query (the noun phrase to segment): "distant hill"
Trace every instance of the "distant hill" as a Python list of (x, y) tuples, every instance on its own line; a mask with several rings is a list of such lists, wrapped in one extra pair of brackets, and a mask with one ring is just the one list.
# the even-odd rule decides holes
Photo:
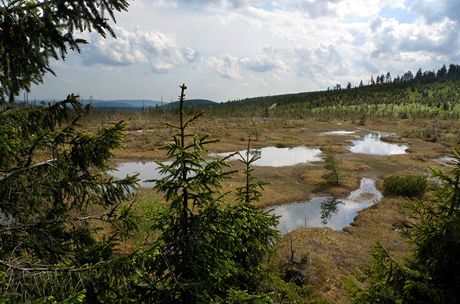
[[(143, 108), (146, 109), (148, 108), (161, 107), (166, 110), (170, 110), (175, 109), (179, 107), (179, 102), (166, 103), (164, 102), (152, 100), (95, 100), (97, 99), (91, 101), (92, 107), (97, 110), (108, 109), (118, 110), (125, 111), (139, 111)], [(186, 108), (200, 108), (219, 104), (211, 100), (201, 99), (191, 99), (186, 101), (184, 104)], [(86, 105), (91, 102), (88, 100), (82, 100), (82, 103)]]
[(415, 117), (430, 117), (439, 116), (451, 118), (460, 118), (460, 65), (450, 64), (447, 68), (444, 64), (438, 71), (423, 71), (420, 67), (415, 74), (408, 70), (405, 74), (392, 77), (390, 73), (376, 75), (377, 82), (372, 76), (369, 84), (365, 85), (362, 80), (358, 87), (352, 87), (351, 82), (343, 89), (340, 84), (328, 90), (255, 97), (226, 102), (219, 106), (214, 113), (228, 115), (253, 116), (288, 116), (301, 118), (306, 116), (317, 115), (351, 117), (398, 117), (402, 118)]
[(460, 119), (460, 79), (423, 82), (411, 81), (396, 83), (388, 83), (371, 85), (346, 89), (310, 92), (250, 98), (224, 103), (215, 108), (213, 112), (216, 115), (226, 115), (252, 117), (256, 116), (263, 117), (289, 117), (302, 118), (306, 117), (345, 118), (363, 121), (367, 118), (431, 118)]
[[(218, 105), (216, 104), (219, 104), (215, 102), (210, 100), (202, 99), (188, 99), (190, 100), (185, 100), (184, 105), (184, 107), (189, 108), (201, 108)], [(179, 107), (179, 101), (175, 102), (174, 102), (163, 105), (163, 107), (161, 108), (168, 109), (175, 109)]]
[[(139, 111), (143, 109), (153, 108), (157, 107), (161, 107), (166, 110), (175, 109), (179, 107), (179, 102), (163, 102), (154, 100), (140, 99), (130, 99), (108, 100), (95, 99), (91, 100), (87, 99), (82, 99), (81, 101), (83, 105), (87, 105), (91, 104), (92, 108), (96, 110), (109, 110), (132, 111)], [(184, 104), (186, 108), (201, 108), (217, 105), (219, 104), (211, 100), (201, 99), (188, 99)], [(46, 99), (39, 103), (37, 101), (37, 105), (43, 103), (54, 103), (55, 100), (50, 99)], [(22, 101), (18, 101), (19, 104)]]
[(137, 100), (99, 100), (95, 99), (90, 101), (86, 99), (81, 101), (84, 105), (91, 103), (92, 107), (97, 109), (98, 108), (125, 109), (127, 110), (131, 108), (135, 109), (139, 109), (152, 107), (161, 106), (162, 102), (153, 100), (135, 99)]

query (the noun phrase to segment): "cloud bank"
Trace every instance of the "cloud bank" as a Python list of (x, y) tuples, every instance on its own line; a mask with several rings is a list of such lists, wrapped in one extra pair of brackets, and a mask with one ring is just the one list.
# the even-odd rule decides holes
[[(125, 18), (120, 18), (115, 28), (118, 39), (103, 39), (96, 35), (90, 35), (90, 43), (76, 62), (82, 67), (75, 68), (75, 80), (69, 83), (76, 83), (90, 72), (101, 79), (111, 76), (107, 70), (129, 73), (131, 80), (118, 84), (128, 95), (132, 87), (136, 87), (142, 99), (153, 89), (156, 95), (167, 96), (173, 82), (190, 81), (202, 98), (226, 100), (238, 97), (324, 89), (337, 83), (357, 85), (360, 80), (367, 81), (373, 75), (389, 72), (394, 75), (420, 67), (425, 70), (460, 61), (460, 2), (456, 0), (283, 0), (140, 0), (133, 3)], [(104, 95), (107, 91), (98, 91), (94, 95)], [(82, 83), (80, 91), (86, 90)]]

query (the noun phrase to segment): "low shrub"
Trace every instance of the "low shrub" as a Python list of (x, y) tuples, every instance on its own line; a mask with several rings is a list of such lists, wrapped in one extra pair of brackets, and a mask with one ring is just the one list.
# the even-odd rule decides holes
[(421, 197), (426, 192), (427, 186), (427, 181), (425, 177), (419, 176), (391, 176), (386, 178), (384, 182), (384, 190), (385, 194), (402, 196), (409, 197)]

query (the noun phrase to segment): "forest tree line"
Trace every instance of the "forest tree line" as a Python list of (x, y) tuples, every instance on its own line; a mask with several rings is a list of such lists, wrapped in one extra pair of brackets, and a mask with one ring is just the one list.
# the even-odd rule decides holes
[(377, 76), (380, 81), (352, 88), (258, 97), (232, 101), (206, 108), (208, 113), (223, 116), (233, 116), (286, 117), (300, 118), (307, 117), (329, 117), (357, 119), (364, 114), (368, 118), (430, 118), (437, 117), (448, 119), (460, 119), (460, 66), (451, 64), (448, 69), (445, 65), (439, 69), (437, 73), (431, 71), (423, 72), (420, 68), (414, 77), (410, 70), (403, 75), (392, 79), (390, 74)]
[[(435, 72), (436, 71), (423, 71), (420, 67), (415, 74), (415, 76), (411, 70), (409, 70), (401, 75), (397, 75), (396, 77), (392, 77), (390, 71), (384, 74), (376, 75), (376, 78), (372, 75), (370, 79), (368, 80), (367, 85), (391, 84), (410, 83), (428, 83), (438, 81), (452, 80), (456, 80), (460, 79), (460, 65), (453, 64), (449, 64), (448, 69), (444, 63), (443, 66)], [(342, 88), (341, 84), (337, 84), (332, 88), (341, 90)], [(351, 89), (353, 85), (349, 81), (346, 86), (346, 89)], [(362, 79), (359, 84), (359, 87), (364, 87), (365, 84)]]

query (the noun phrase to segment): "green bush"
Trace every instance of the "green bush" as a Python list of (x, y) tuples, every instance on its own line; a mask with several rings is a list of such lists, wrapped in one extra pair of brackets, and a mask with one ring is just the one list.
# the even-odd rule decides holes
[(386, 178), (384, 182), (384, 190), (385, 194), (402, 196), (409, 197), (421, 197), (425, 192), (427, 188), (427, 181), (425, 177), (419, 176), (391, 176)]

